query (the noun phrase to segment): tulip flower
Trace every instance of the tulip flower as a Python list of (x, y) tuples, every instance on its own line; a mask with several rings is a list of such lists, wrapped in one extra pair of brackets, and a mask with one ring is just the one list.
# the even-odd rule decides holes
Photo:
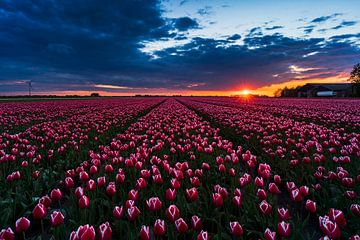
[(135, 206), (133, 206), (129, 208), (128, 207), (127, 212), (129, 221), (133, 221), (137, 219), (140, 214), (140, 210)]
[(331, 208), (329, 212), (329, 217), (331, 221), (335, 222), (341, 226), (342, 226), (342, 227), (346, 225), (346, 221), (344, 213), (340, 210), (339, 210), (332, 208)]
[(198, 198), (198, 193), (197, 189), (193, 187), (194, 188), (186, 189), (185, 195), (186, 197), (189, 202), (193, 202), (197, 200)]
[(0, 232), (0, 239), (7, 240), (11, 240), (15, 239), (15, 235), (13, 231), (9, 226), (7, 229), (2, 229)]
[(195, 216), (192, 216), (191, 220), (191, 224), (193, 229), (198, 231), (202, 228), (202, 224), (201, 220), (198, 216), (194, 215)]
[(278, 210), (278, 215), (281, 221), (285, 221), (289, 220), (290, 216), (289, 210), (287, 209), (281, 208), (279, 209)]
[(276, 232), (272, 232), (269, 228), (267, 228), (264, 233), (264, 236), (265, 240), (276, 240)]
[(154, 224), (154, 235), (158, 236), (162, 236), (165, 235), (166, 231), (165, 221), (160, 219), (157, 219)]
[(95, 237), (96, 235), (94, 227), (87, 224), (82, 226), (81, 226), (77, 229), (76, 234), (76, 240), (95, 240)]
[(216, 208), (217, 206), (217, 208), (222, 206), (223, 204), (223, 199), (221, 195), (222, 194), (216, 193), (215, 192), (212, 196), (213, 204)]
[(176, 189), (174, 189), (168, 188), (166, 191), (166, 200), (170, 201), (174, 201), (176, 197)]
[(208, 232), (207, 231), (203, 231), (203, 230), (198, 234), (197, 239), (198, 240), (208, 240), (209, 238)]
[(53, 227), (56, 227), (62, 224), (64, 220), (64, 217), (62, 213), (57, 211), (55, 211), (51, 214), (50, 219), (51, 223)]
[(51, 192), (50, 196), (53, 201), (59, 201), (62, 197), (62, 191), (61, 193), (60, 189), (53, 189)]
[(16, 222), (15, 227), (16, 225), (16, 232), (23, 232), (27, 231), (30, 226), (30, 222), (27, 218), (23, 217), (19, 218)]
[(243, 229), (241, 225), (240, 226), (239, 222), (230, 222), (230, 226), (231, 234), (236, 237), (241, 237), (243, 234)]
[(263, 213), (261, 214), (268, 215), (270, 214), (272, 210), (272, 206), (265, 200), (264, 200), (258, 205), (260, 210)]
[(123, 207), (115, 206), (114, 211), (113, 209), (113, 214), (114, 218), (119, 219), (121, 219), (123, 216)]
[(89, 208), (90, 204), (90, 202), (89, 198), (85, 195), (83, 195), (79, 200), (78, 202), (79, 206), (79, 208), (83, 209), (85, 208)]
[(161, 200), (157, 197), (153, 197), (151, 198), (147, 200), (146, 199), (147, 208), (148, 210), (153, 211), (158, 211), (162, 208), (162, 204)]
[(180, 217), (180, 212), (176, 205), (170, 205), (169, 208), (166, 209), (166, 214), (169, 220), (173, 222), (176, 220)]
[(315, 213), (316, 211), (316, 202), (313, 201), (308, 199), (306, 202), (305, 207), (306, 210), (311, 213)]
[(186, 222), (181, 218), (178, 218), (175, 222), (175, 224), (176, 228), (179, 233), (186, 233), (188, 230), (188, 226)]
[(328, 236), (333, 239), (336, 239), (340, 238), (341, 234), (341, 231), (337, 223), (332, 222), (329, 218), (328, 216), (322, 217), (321, 215), (319, 218), (319, 222), (320, 228), (324, 234)]
[(150, 230), (149, 226), (142, 225), (141, 228), (140, 232), (140, 236), (141, 240), (150, 240), (151, 238)]
[(47, 213), (47, 209), (46, 208), (43, 204), (39, 203), (38, 203), (33, 210), (33, 215), (34, 219), (44, 219)]
[(278, 223), (277, 232), (279, 235), (286, 238), (290, 236), (291, 234), (291, 227), (289, 223), (285, 223), (283, 220), (282, 222)]
[(108, 196), (112, 197), (116, 194), (117, 190), (116, 192), (116, 186), (114, 182), (110, 182), (107, 187), (106, 189), (106, 193)]
[(360, 217), (360, 205), (358, 204), (352, 204), (350, 207), (350, 211), (355, 215), (359, 217)]
[(101, 224), (98, 228), (98, 239), (101, 240), (110, 240), (112, 235), (112, 230), (110, 226), (109, 222), (108, 222)]

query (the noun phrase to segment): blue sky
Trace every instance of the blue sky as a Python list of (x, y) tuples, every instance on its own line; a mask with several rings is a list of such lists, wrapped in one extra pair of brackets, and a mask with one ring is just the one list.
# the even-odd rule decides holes
[(337, 1), (333, 0), (321, 1), (264, 1), (166, 0), (162, 1), (152, 0), (145, 1), (133, 0), (116, 1), (80, 0), (47, 1), (43, 0), (21, 0), (15, 1), (5, 0), (0, 2), (0, 95), (23, 94), (27, 92), (27, 82), (31, 80), (34, 93), (81, 93), (96, 91), (108, 94), (161, 93), (200, 93), (233, 92), (244, 88), (259, 89), (272, 85), (311, 81), (344, 81), (353, 64), (360, 62), (360, 16), (357, 12), (360, 7), (360, 1)]

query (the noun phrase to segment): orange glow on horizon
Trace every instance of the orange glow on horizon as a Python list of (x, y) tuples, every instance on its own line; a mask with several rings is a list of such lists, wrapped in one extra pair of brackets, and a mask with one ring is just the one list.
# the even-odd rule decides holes
[[(90, 94), (95, 92), (100, 94), (100, 96), (124, 96), (147, 95), (155, 95), (170, 96), (174, 95), (191, 96), (226, 96), (239, 95), (245, 97), (249, 97), (252, 95), (257, 95), (274, 96), (275, 91), (281, 88), (287, 87), (292, 88), (303, 85), (309, 83), (346, 83), (348, 78), (347, 74), (341, 74), (332, 77), (324, 78), (316, 78), (305, 80), (300, 80), (292, 79), (288, 81), (280, 83), (272, 84), (254, 89), (247, 88), (234, 91), (216, 91), (186, 90), (182, 90), (170, 91), (164, 88), (153, 89), (149, 89), (143, 88), (135, 89), (127, 88), (123, 86), (101, 85), (96, 87), (103, 88), (99, 91), (96, 91), (100, 89), (95, 89), (91, 91), (84, 90), (70, 91), (57, 91), (41, 92), (33, 91), (33, 95), (55, 95), (62, 96), (71, 95), (86, 96), (90, 96)], [(25, 95), (27, 94), (14, 92), (5, 95)], [(124, 90), (123, 92), (115, 90)]]

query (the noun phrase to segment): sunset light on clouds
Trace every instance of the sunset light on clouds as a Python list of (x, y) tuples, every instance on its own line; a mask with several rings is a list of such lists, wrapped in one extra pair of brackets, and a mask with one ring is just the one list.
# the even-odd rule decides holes
[(29, 81), (35, 94), (45, 94), (65, 95), (70, 94), (87, 95), (92, 92), (98, 92), (102, 95), (112, 95), (117, 96), (141, 94), (226, 95), (235, 95), (246, 89), (249, 93), (272, 96), (278, 88), (298, 86), (307, 83), (346, 82), (350, 69), (360, 60), (360, 18), (358, 14), (360, 2), (355, 0), (343, 1), (330, 0), (325, 2), (308, 0), (299, 2), (280, 0), (275, 2), (262, 0), (250, 1), (233, 1), (227, 0), (195, 1), (191, 0), (111, 1), (104, 2), (93, 0), (84, 3), (80, 1), (54, 1), (22, 0), (22, 1), (0, 1), (0, 42), (1, 56), (0, 95), (20, 95), (27, 94)]

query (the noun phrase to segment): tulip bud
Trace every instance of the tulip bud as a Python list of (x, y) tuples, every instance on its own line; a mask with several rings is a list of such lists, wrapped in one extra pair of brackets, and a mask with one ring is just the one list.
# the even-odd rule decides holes
[(142, 225), (141, 228), (140, 232), (140, 236), (141, 240), (150, 240), (151, 237), (150, 230), (149, 226)]
[(89, 208), (90, 202), (89, 198), (85, 195), (81, 196), (81, 197), (78, 202), (79, 204), (79, 208), (85, 209), (83, 208)]
[(27, 230), (30, 226), (30, 222), (27, 218), (23, 217), (19, 218), (16, 222), (15, 227), (16, 225), (16, 232), (23, 232), (27, 231)]
[(241, 237), (243, 235), (243, 231), (242, 226), (238, 223), (240, 222), (230, 222), (230, 224), (231, 234), (236, 237)]
[(53, 227), (56, 227), (62, 224), (64, 220), (64, 217), (62, 213), (57, 211), (54, 211), (51, 215), (50, 217), (51, 223)]
[(282, 222), (278, 223), (277, 232), (279, 235), (286, 238), (290, 236), (291, 234), (291, 227), (289, 223), (285, 223), (283, 220)]
[(110, 226), (109, 222), (108, 222), (101, 224), (98, 228), (98, 230), (99, 240), (110, 240), (112, 235), (112, 230)]
[(166, 230), (165, 221), (160, 219), (158, 219), (155, 221), (154, 228), (154, 235), (159, 236), (163, 236), (166, 232)]
[(43, 204), (39, 203), (35, 206), (35, 207), (33, 211), (33, 215), (34, 219), (44, 219), (46, 215), (47, 211), (46, 207)]
[(15, 235), (13, 231), (9, 226), (7, 229), (2, 229), (0, 233), (0, 239), (7, 240), (11, 240), (15, 239)]
[(188, 226), (186, 222), (181, 218), (180, 218), (176, 220), (175, 223), (176, 228), (179, 233), (186, 233), (188, 229)]

